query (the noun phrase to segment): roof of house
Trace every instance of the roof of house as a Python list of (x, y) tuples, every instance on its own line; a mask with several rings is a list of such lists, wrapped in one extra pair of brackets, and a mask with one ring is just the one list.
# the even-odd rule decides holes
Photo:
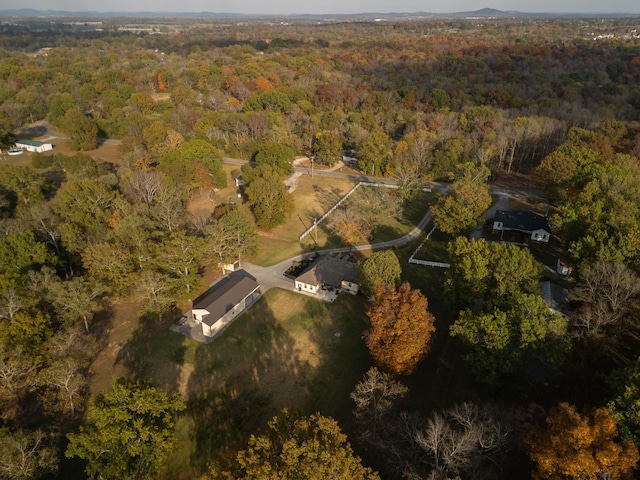
[(35, 140), (23, 139), (24, 140), (19, 140), (15, 143), (18, 144), (27, 145), (37, 147), (41, 146), (45, 144), (45, 142), (43, 142)]
[(503, 223), (503, 229), (510, 229), (531, 232), (538, 230), (544, 230), (550, 233), (550, 228), (546, 218), (531, 212), (519, 211), (512, 211), (498, 210), (495, 215), (494, 221)]
[(204, 317), (203, 322), (209, 325), (212, 325), (245, 298), (258, 288), (259, 284), (251, 278), (246, 276), (230, 276), (214, 285), (210, 290), (198, 298), (193, 303), (193, 309), (203, 309), (208, 311), (210, 314)]
[(310, 265), (301, 275), (296, 278), (297, 281), (310, 285), (318, 285), (320, 284), (340, 288), (343, 281), (357, 283), (356, 275), (357, 271), (357, 265), (353, 262), (338, 256), (326, 255), (321, 257)]

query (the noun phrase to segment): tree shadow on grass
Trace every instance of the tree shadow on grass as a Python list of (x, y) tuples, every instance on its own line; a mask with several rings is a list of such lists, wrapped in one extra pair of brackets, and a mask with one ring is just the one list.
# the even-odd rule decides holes
[[(193, 430), (189, 433), (190, 439), (195, 445), (191, 453), (191, 465), (198, 473), (204, 471), (209, 460), (222, 461), (244, 446), (250, 434), (259, 432), (266, 426), (266, 422), (285, 407), (296, 406), (294, 400), (301, 387), (301, 379), (310, 368), (305, 361), (300, 361), (294, 340), (276, 319), (264, 297), (241, 316), (219, 337), (209, 344), (198, 348), (192, 372), (188, 384), (188, 402), (187, 415), (193, 419)], [(292, 397), (292, 404), (288, 404), (288, 395)]]
[(156, 316), (141, 316), (138, 320), (138, 326), (132, 336), (121, 349), (115, 361), (124, 365), (129, 373), (130, 378), (143, 380), (152, 379), (156, 386), (170, 392), (178, 389), (182, 367), (185, 357), (187, 338), (169, 330), (170, 323), (181, 317), (181, 313), (176, 307), (163, 316), (160, 322)]
[(388, 225), (377, 225), (374, 230), (371, 237), (370, 242), (371, 243), (385, 242), (386, 241), (394, 240), (404, 235), (404, 233), (393, 227)]
[(115, 311), (112, 305), (108, 301), (102, 302), (102, 310), (95, 314), (90, 323), (90, 332), (97, 341), (99, 346), (103, 347), (107, 345), (109, 332), (113, 324), (115, 316)]
[(311, 340), (316, 346), (319, 358), (318, 366), (309, 380), (308, 385), (310, 395), (306, 407), (308, 413), (319, 412), (324, 415), (333, 417), (341, 424), (350, 422), (353, 405), (350, 394), (356, 384), (371, 365), (371, 359), (365, 344), (363, 335), (369, 325), (366, 313), (365, 299), (361, 296), (353, 296), (341, 292), (333, 304), (325, 304), (329, 314), (325, 316), (322, 323), (316, 323), (310, 333)]
[(321, 211), (320, 215), (322, 215), (334, 206), (344, 195), (344, 194), (340, 189), (336, 188), (325, 189), (316, 185), (313, 185), (315, 196), (316, 203), (321, 207)]
[(47, 134), (47, 129), (46, 125), (38, 124), (40, 125), (35, 125), (23, 126), (19, 128), (17, 134), (20, 139), (27, 139), (32, 140)]

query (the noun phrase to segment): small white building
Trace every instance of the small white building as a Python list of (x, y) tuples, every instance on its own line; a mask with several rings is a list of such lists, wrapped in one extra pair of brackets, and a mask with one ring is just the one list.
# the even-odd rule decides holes
[(191, 310), (188, 315), (197, 323), (201, 324), (203, 335), (207, 337), (213, 337), (242, 313), (260, 297), (260, 286), (255, 280), (247, 276), (229, 276), (212, 286), (210, 290), (194, 301)]
[(52, 144), (46, 143), (40, 141), (32, 140), (20, 140), (16, 142), (16, 148), (21, 148), (26, 150), (30, 152), (35, 152), (40, 153), (52, 150), (53, 148)]
[(558, 258), (557, 260), (556, 271), (559, 275), (568, 276), (572, 274), (573, 268), (562, 259)]

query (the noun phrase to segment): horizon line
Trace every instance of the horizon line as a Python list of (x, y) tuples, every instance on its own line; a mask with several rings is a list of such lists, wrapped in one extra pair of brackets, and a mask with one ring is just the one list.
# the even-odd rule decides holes
[[(332, 12), (306, 13), (297, 12), (283, 13), (259, 13), (225, 12), (200, 10), (196, 11), (186, 10), (113, 10), (109, 11), (91, 10), (70, 10), (49, 8), (45, 9), (25, 7), (16, 8), (0, 9), (0, 15), (9, 12), (22, 12), (26, 11), (77, 14), (98, 14), (102, 15), (117, 14), (166, 14), (170, 15), (185, 14), (231, 15), (238, 16), (337, 16), (372, 15), (452, 15), (471, 14), (483, 12), (494, 12), (498, 14), (547, 15), (604, 15), (608, 16), (617, 15), (640, 15), (640, 11), (617, 11), (613, 12), (595, 11), (536, 11), (504, 10), (485, 8), (474, 10), (441, 12), (423, 11), (391, 11), (385, 12), (367, 11), (344, 13)], [(490, 13), (486, 13), (486, 17), (491, 17)]]

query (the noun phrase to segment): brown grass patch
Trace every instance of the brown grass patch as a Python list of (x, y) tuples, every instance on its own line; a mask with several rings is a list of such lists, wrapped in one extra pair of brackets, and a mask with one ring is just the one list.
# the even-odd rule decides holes
[(129, 300), (124, 300), (110, 304), (109, 314), (98, 314), (93, 322), (108, 321), (104, 316), (109, 315), (112, 322), (106, 333), (106, 346), (102, 348), (93, 362), (90, 369), (90, 379), (89, 386), (90, 396), (94, 397), (99, 393), (111, 389), (116, 378), (128, 376), (128, 370), (122, 363), (118, 362), (118, 358), (123, 348), (132, 337), (139, 325), (138, 314), (141, 303)]

